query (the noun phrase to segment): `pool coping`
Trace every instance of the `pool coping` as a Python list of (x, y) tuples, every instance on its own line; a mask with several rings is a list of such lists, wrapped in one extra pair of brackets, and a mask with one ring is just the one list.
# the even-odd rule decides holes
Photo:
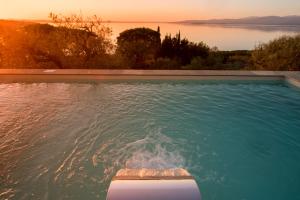
[(0, 69), (0, 82), (34, 81), (35, 80), (48, 82), (46, 81), (79, 80), (104, 80), (117, 79), (115, 80), (124, 79), (183, 79), (208, 80), (206, 79), (215, 80), (213, 79), (222, 80), (263, 80), (267, 79), (278, 80), (285, 80), (292, 85), (300, 88), (300, 71), (251, 71), (229, 70), (142, 70), (100, 69), (31, 69)]

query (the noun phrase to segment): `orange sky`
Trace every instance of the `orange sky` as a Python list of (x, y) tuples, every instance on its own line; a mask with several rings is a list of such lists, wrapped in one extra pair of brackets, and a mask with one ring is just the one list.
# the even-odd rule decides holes
[(188, 19), (228, 18), (236, 18), (248, 16), (277, 15), (287, 15), (300, 14), (300, 0), (83, 0), (38, 0), (0, 0), (0, 18), (5, 19), (9, 18), (22, 19), (47, 19), (49, 12), (62, 13), (64, 14), (81, 12), (88, 15), (95, 14), (102, 17), (103, 20), (136, 21), (172, 21)]

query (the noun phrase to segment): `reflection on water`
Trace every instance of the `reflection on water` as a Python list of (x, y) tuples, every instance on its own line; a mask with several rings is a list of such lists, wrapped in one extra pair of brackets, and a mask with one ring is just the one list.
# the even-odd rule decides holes
[(228, 25), (205, 25), (208, 26), (216, 26), (226, 28), (239, 28), (253, 30), (269, 32), (279, 31), (285, 33), (300, 33), (300, 26), (298, 25), (284, 25), (286, 26), (280, 25), (244, 25), (240, 24), (234, 25), (226, 24)]
[(196, 42), (203, 41), (212, 47), (217, 46), (221, 50), (249, 50), (254, 48), (254, 46), (262, 42), (266, 42), (280, 36), (285, 35), (294, 35), (300, 32), (300, 26), (263, 26), (231, 25), (222, 26), (220, 25), (191, 25), (187, 24), (167, 23), (107, 23), (108, 26), (112, 27), (113, 31), (113, 37), (115, 41), (119, 33), (127, 29), (139, 27), (148, 27), (156, 30), (159, 25), (163, 37), (167, 34), (171, 34), (175, 35), (180, 30), (182, 36), (187, 38), (192, 41)]

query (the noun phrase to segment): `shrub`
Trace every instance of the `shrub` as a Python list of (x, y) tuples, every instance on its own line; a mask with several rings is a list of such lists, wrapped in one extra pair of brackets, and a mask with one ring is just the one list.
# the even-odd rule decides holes
[(252, 58), (255, 69), (260, 70), (300, 70), (300, 35), (293, 36), (295, 37), (289, 36), (284, 36), (274, 40), (266, 44), (261, 44), (257, 46), (254, 50), (252, 54)]
[(184, 69), (194, 69), (205, 70), (234, 70), (245, 69), (250, 65), (251, 61), (251, 52), (249, 51), (223, 51), (211, 50), (209, 53), (208, 57), (204, 58), (199, 56), (192, 59), (191, 64), (184, 66)]
[(153, 64), (153, 68), (156, 69), (180, 69), (181, 66), (180, 61), (179, 61), (175, 59), (165, 58), (161, 58), (161, 57), (157, 59)]

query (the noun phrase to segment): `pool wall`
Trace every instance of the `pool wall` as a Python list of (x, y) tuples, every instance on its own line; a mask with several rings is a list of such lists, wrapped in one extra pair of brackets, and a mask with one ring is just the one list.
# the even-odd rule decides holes
[(0, 69), (0, 82), (54, 82), (77, 81), (86, 81), (109, 80), (135, 79), (138, 80), (162, 80), (166, 79), (189, 80), (283, 80), (292, 85), (300, 88), (300, 71), (244, 71), (222, 70), (101, 70), (79, 69)]

